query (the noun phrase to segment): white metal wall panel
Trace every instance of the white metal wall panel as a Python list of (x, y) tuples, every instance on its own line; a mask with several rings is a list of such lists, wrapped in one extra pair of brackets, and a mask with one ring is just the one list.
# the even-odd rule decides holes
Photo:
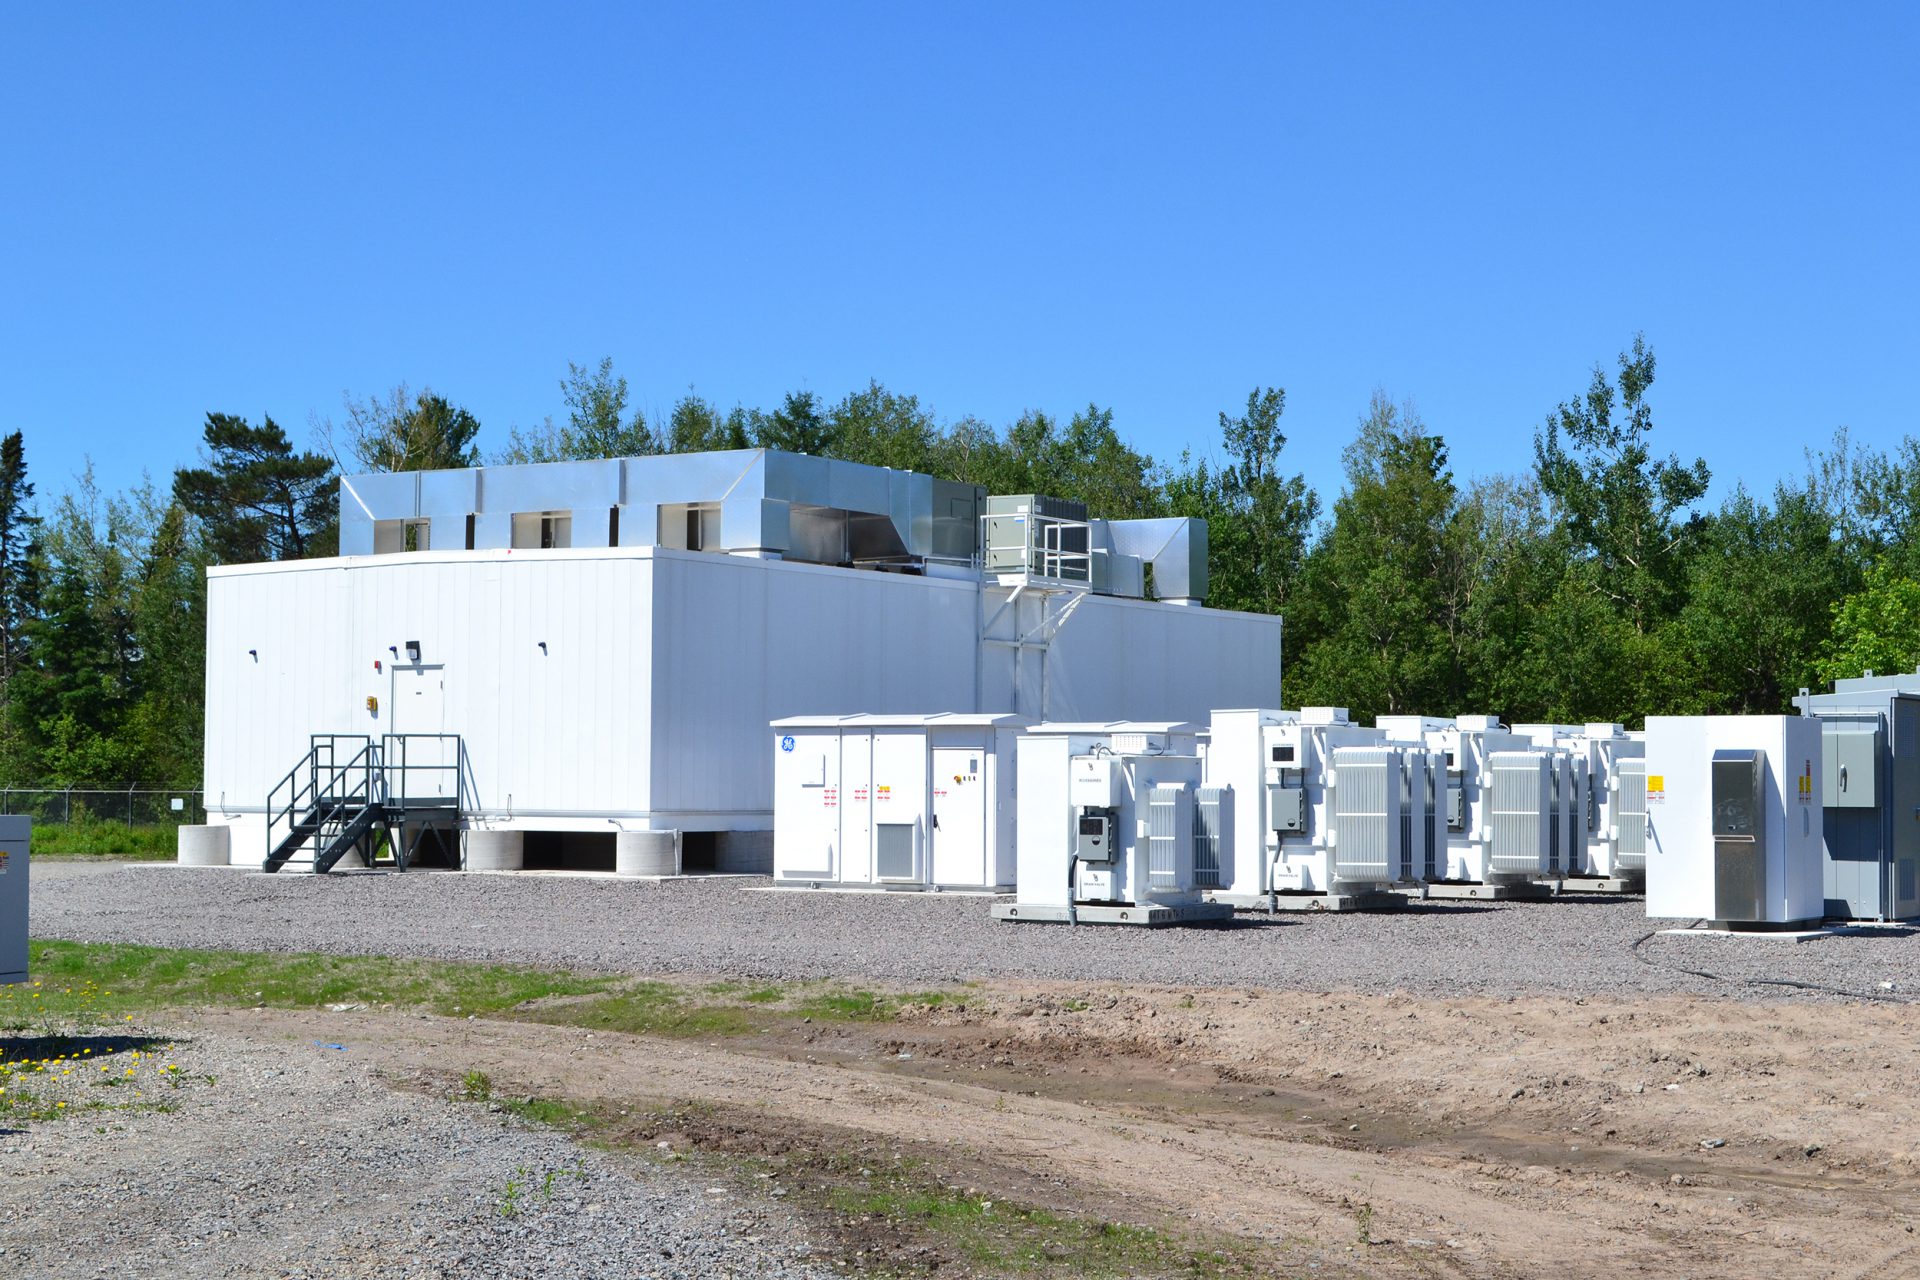
[(910, 714), (972, 710), (976, 588), (971, 584), (698, 553), (658, 552), (652, 659), (655, 685), (652, 727), (656, 748), (651, 794), (660, 820), (749, 822), (770, 808), (771, 778), (763, 749), (768, 721), (787, 716), (841, 713)]

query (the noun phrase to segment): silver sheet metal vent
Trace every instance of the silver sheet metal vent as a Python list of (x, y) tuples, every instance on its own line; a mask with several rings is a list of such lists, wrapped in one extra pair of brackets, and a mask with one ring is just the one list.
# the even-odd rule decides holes
[(1150, 788), (1148, 809), (1148, 888), (1158, 892), (1181, 892), (1191, 889), (1194, 883), (1192, 793), (1185, 785), (1162, 785)]
[(1490, 757), (1492, 784), (1489, 810), (1491, 837), (1488, 868), (1495, 873), (1534, 874), (1544, 871), (1552, 839), (1551, 807), (1549, 803), (1551, 760), (1533, 752), (1496, 753)]
[(1647, 781), (1644, 759), (1622, 759), (1616, 763), (1616, 775), (1619, 785), (1616, 799), (1618, 836), (1617, 863), (1621, 869), (1644, 869), (1646, 865), (1648, 822)]
[(1397, 753), (1385, 748), (1343, 748), (1332, 753), (1334, 770), (1332, 880), (1354, 882), (1386, 882), (1393, 879), (1398, 853), (1399, 820), (1396, 810), (1400, 783)]
[(1208, 787), (1199, 789), (1195, 794), (1193, 835), (1194, 887), (1200, 889), (1217, 889), (1224, 885), (1226, 878), (1224, 842), (1232, 824), (1232, 788)]

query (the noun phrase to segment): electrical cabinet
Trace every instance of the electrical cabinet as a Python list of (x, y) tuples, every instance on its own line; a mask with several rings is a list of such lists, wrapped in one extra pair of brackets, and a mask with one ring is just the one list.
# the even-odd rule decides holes
[(1307, 809), (1304, 789), (1301, 785), (1268, 785), (1267, 791), (1270, 827), (1276, 833), (1301, 833), (1307, 830)]
[(981, 889), (1009, 888), (1014, 881), (1013, 741), (1025, 721), (1013, 716), (934, 715), (926, 717), (857, 715), (821, 718), (794, 717), (773, 722), (775, 779), (774, 876), (776, 885)]
[(28, 892), (31, 824), (27, 816), (0, 816), (0, 984), (23, 983), (28, 977)]
[(1879, 804), (1877, 780), (1881, 748), (1881, 736), (1878, 731), (1869, 729), (1829, 732), (1824, 737), (1823, 805), (1827, 808), (1877, 808)]
[(1824, 755), (1820, 722), (1805, 716), (1652, 717), (1647, 720), (1644, 782), (1646, 787), (1646, 913), (1652, 917), (1703, 919), (1730, 926), (1796, 924), (1822, 918), (1822, 807)]

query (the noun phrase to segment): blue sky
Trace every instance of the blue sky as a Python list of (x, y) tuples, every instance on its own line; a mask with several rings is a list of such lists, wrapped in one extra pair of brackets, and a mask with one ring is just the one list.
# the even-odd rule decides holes
[(1159, 457), (1213, 445), (1216, 415), (1261, 383), (1286, 387), (1290, 461), (1332, 496), (1341, 450), (1374, 387), (1414, 401), (1467, 475), (1525, 467), (1535, 426), (1643, 330), (1662, 362), (1654, 396), (1667, 447), (1708, 458), (1721, 493), (1737, 479), (1767, 489), (1842, 424), (1871, 444), (1918, 430), (1909, 384), (1920, 363), (1920, 8), (1892, 5), (1140, 6), (1118, 5), (248, 6), (13, 6), (0, 37), (0, 430), (22, 429), (44, 495), (91, 456), (112, 486), (191, 459), (206, 410), (273, 416), (304, 441), (313, 415), (338, 417), (342, 394), (430, 384), (480, 416), (489, 446), (557, 409), (565, 365), (611, 355), (643, 405), (661, 413), (690, 385), (722, 403), (770, 404), (800, 385), (832, 398), (875, 377), (951, 417), (1110, 404), (1125, 436)]

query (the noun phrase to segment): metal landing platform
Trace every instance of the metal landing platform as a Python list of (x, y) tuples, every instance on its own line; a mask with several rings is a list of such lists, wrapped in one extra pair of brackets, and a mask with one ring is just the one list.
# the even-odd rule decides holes
[(992, 907), (992, 918), (1003, 921), (1121, 925), (1141, 927), (1163, 927), (1176, 925), (1221, 923), (1233, 920), (1234, 909), (1226, 903), (1119, 905), (1081, 905), (1070, 909), (1066, 905), (1001, 903)]

